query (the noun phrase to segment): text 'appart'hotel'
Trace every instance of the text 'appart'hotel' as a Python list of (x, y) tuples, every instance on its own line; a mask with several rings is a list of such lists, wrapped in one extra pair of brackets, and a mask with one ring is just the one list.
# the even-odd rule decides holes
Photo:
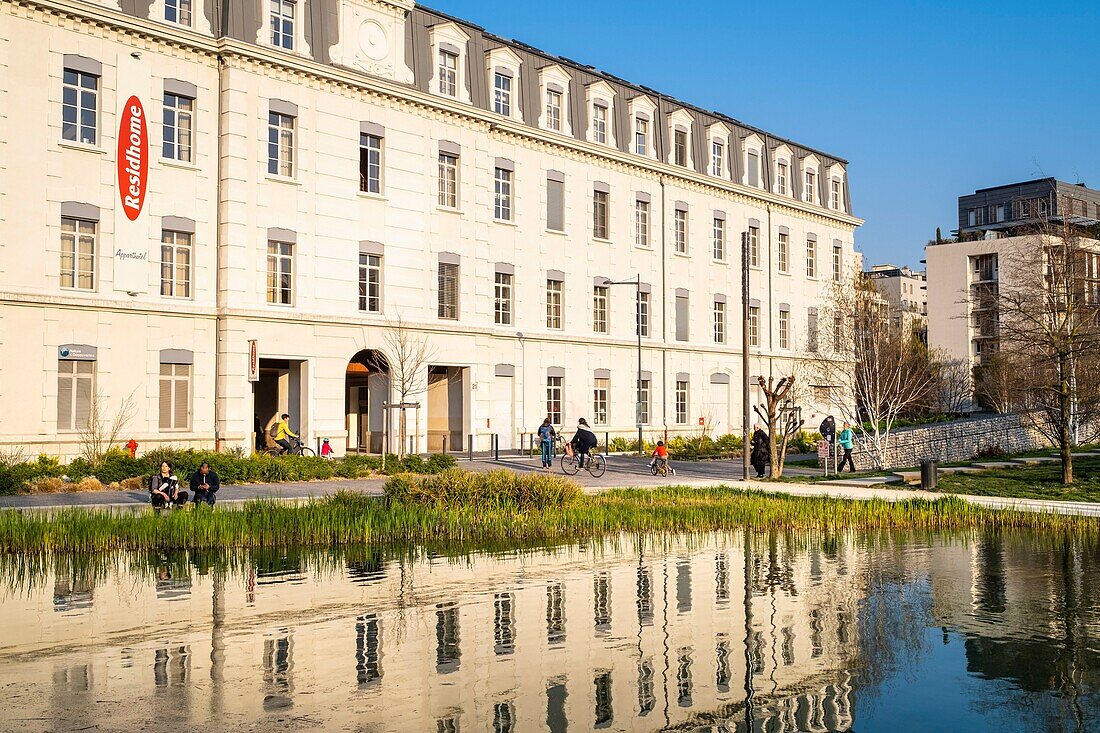
[[(631, 436), (639, 419), (649, 435), (734, 432), (741, 428), (741, 236), (749, 236), (751, 376), (781, 374), (807, 353), (823, 297), (856, 266), (846, 161), (402, 0), (4, 0), (0, 13), (0, 445), (73, 456), (90, 414), (113, 415), (128, 401), (134, 409), (125, 434), (143, 446), (252, 447), (257, 427), (285, 410), (310, 444), (328, 436), (338, 451), (382, 448), (383, 403), (397, 399), (380, 350), (396, 318), (429, 343), (417, 448), (488, 446), (492, 434), (508, 449), (549, 415), (560, 426), (584, 417), (600, 432)], [(640, 277), (641, 383), (637, 383), (636, 287), (610, 283)], [(820, 418), (810, 399), (803, 418)]]

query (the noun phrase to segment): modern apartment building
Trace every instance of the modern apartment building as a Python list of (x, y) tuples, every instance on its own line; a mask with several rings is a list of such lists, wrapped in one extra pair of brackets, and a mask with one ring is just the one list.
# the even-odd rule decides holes
[[(844, 160), (402, 0), (235, 0), (198, 6), (187, 0), (29, 0), (0, 7), (0, 410), (0, 444), (72, 456), (90, 419), (110, 420), (128, 403), (134, 412), (124, 433), (140, 443), (250, 448), (256, 432), (285, 410), (310, 442), (328, 436), (338, 450), (380, 450), (394, 367), (380, 356), (396, 319), (427, 345), (431, 358), (416, 371), (421, 408), (414, 449), (487, 445), (493, 433), (507, 449), (549, 415), (560, 425), (585, 417), (601, 432), (632, 434), (639, 418), (649, 434), (739, 430), (741, 235), (750, 243), (752, 376), (782, 373), (803, 355), (821, 292), (853, 267), (855, 227)], [(637, 319), (643, 340), (640, 384), (635, 339)], [(640, 276), (641, 288), (613, 285)]]
[(892, 312), (893, 322), (896, 327), (904, 327), (911, 330), (923, 339), (927, 337), (927, 301), (926, 272), (916, 271), (907, 266), (899, 267), (891, 264), (873, 265), (865, 275), (873, 284), (877, 292), (889, 301)]

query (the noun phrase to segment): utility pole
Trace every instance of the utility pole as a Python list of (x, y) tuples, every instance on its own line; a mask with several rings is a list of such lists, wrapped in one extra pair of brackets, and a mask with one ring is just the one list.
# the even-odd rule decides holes
[(749, 256), (749, 234), (746, 230), (741, 236), (742, 252), (741, 256), (742, 284), (742, 349), (743, 423), (742, 427), (743, 441), (742, 480), (747, 482), (749, 475), (750, 453), (750, 427), (751, 421), (750, 398), (750, 360), (749, 356), (750, 342)]

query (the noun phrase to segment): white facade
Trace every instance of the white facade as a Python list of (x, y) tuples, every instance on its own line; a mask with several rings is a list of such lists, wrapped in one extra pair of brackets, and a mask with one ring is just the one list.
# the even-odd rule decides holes
[[(255, 426), (286, 410), (310, 444), (327, 436), (338, 450), (381, 447), (382, 401), (397, 399), (367, 353), (383, 349), (386, 326), (399, 316), (431, 349), (415, 449), (438, 448), (445, 434), (453, 451), (472, 435), (479, 450), (497, 433), (502, 449), (514, 446), (547, 416), (548, 378), (561, 374), (561, 423), (595, 419), (598, 387), (607, 389), (607, 418), (593, 425), (598, 432), (632, 436), (635, 428), (636, 355), (633, 286), (610, 286), (605, 333), (594, 315), (594, 286), (639, 275), (649, 292), (649, 335), (643, 339), (642, 368), (649, 383), (647, 436), (699, 433), (701, 421), (716, 435), (740, 430), (740, 235), (755, 228), (760, 249), (750, 278), (751, 298), (760, 315), (759, 345), (752, 348), (752, 375), (781, 374), (805, 346), (808, 315), (832, 280), (834, 251), (845, 271), (854, 265), (853, 231), (861, 222), (824, 185), (811, 197), (748, 185), (731, 163), (716, 177), (664, 161), (620, 149), (630, 144), (614, 109), (639, 107), (599, 86), (569, 87), (562, 109), (594, 110), (590, 99), (611, 105), (607, 143), (594, 142), (589, 120), (568, 118), (560, 133), (539, 122), (476, 107), (464, 82), (466, 65), (512, 72), (515, 111), (529, 89), (541, 94), (565, 73), (557, 66), (541, 74), (514, 54), (461, 55), (456, 96), (440, 96), (436, 68), (427, 92), (414, 85), (405, 47), (409, 7), (349, 0), (340, 6), (341, 29), (360, 23), (359, 49), (344, 41), (330, 49), (333, 64), (309, 59), (309, 38), (298, 39), (294, 51), (212, 34), (199, 6), (190, 29), (163, 22), (164, 3), (150, 5), (148, 20), (108, 4), (58, 0), (0, 8), (0, 402), (0, 444), (71, 456), (79, 451), (80, 423), (93, 405), (109, 420), (129, 398), (134, 410), (123, 434), (147, 448), (160, 444), (249, 448)], [(131, 221), (115, 168), (125, 167), (129, 97), (142, 104), (149, 143), (144, 206)], [(191, 160), (166, 159), (164, 105), (190, 94)], [(66, 124), (72, 85), (94, 78), (94, 138), (84, 142), (85, 128)], [(360, 310), (360, 257), (380, 265), (377, 313)], [(450, 275), (457, 266), (456, 318), (440, 318), (440, 263)], [(435, 49), (461, 44), (465, 30), (441, 20), (423, 40)], [(440, 153), (457, 158), (456, 207), (440, 194)], [(548, 229), (549, 179), (562, 181), (563, 232)], [(191, 242), (187, 273), (175, 259), (163, 278), (163, 240)], [(547, 280), (561, 280), (562, 327), (548, 327)], [(380, 157), (361, 182), (360, 143), (371, 137)], [(511, 198), (503, 218), (496, 170), (510, 170)], [(270, 288), (272, 265), (291, 268), (289, 292)], [(715, 303), (725, 301), (724, 343), (716, 343)], [(676, 251), (676, 211), (683, 211), (685, 252)], [(639, 199), (650, 201), (644, 237), (636, 220)], [(249, 382), (250, 344), (255, 341), (260, 380)], [(80, 258), (80, 246), (94, 229), (94, 255)], [(818, 258), (813, 276), (807, 276), (807, 241)], [(785, 270), (777, 262), (781, 234), (789, 248)], [(498, 308), (498, 272), (511, 296)], [(597, 207), (606, 203), (607, 231), (599, 232)], [(676, 317), (677, 298), (687, 297), (686, 319)], [(725, 246), (715, 247), (716, 220), (721, 220)], [(832, 166), (831, 183), (847, 177), (839, 163)], [(780, 345), (780, 311), (790, 332)], [(268, 160), (271, 134), (279, 154)]]

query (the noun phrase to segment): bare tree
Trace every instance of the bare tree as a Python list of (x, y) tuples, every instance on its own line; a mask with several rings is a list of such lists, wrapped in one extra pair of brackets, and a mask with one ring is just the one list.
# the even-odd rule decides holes
[(754, 406), (754, 410), (768, 427), (770, 457), (770, 478), (782, 478), (788, 442), (793, 436), (799, 433), (804, 425), (800, 412), (795, 405), (795, 386), (797, 381), (794, 375), (782, 377), (777, 384), (773, 377), (766, 379), (762, 376), (758, 377), (758, 384), (765, 397), (765, 404)]
[(823, 339), (817, 334), (810, 334), (811, 352), (817, 352), (811, 362), (817, 381), (830, 387), (828, 391), (831, 406), (862, 435), (876, 468), (886, 468), (890, 435), (898, 418), (927, 400), (932, 383), (926, 352), (908, 329), (895, 328), (888, 304), (859, 274), (852, 281), (837, 283), (826, 305), (819, 309), (818, 321), (831, 325), (831, 338)]
[(78, 433), (82, 457), (94, 466), (99, 465), (109, 450), (119, 444), (121, 434), (132, 419), (136, 409), (132, 393), (123, 399), (115, 412), (111, 411), (103, 394), (97, 390), (92, 396), (89, 408), (88, 420)]
[(973, 369), (974, 399), (983, 407), (999, 414), (1008, 414), (1018, 409), (1018, 366), (1014, 362), (1011, 353), (1004, 351), (996, 351), (982, 358), (981, 363)]
[(398, 423), (398, 455), (404, 456), (407, 450), (407, 436), (408, 432), (406, 407), (412, 399), (424, 393), (427, 388), (427, 372), (429, 363), (435, 355), (424, 334), (413, 329), (398, 311), (393, 319), (388, 320), (383, 335), (383, 345), (382, 350), (386, 363), (377, 365), (380, 370), (388, 372), (391, 387), (400, 405)]
[(971, 376), (969, 363), (962, 359), (952, 359), (944, 353), (931, 353), (928, 358), (931, 380), (928, 406), (932, 411), (949, 415), (960, 415), (968, 411), (972, 403), (972, 395), (970, 386)]

